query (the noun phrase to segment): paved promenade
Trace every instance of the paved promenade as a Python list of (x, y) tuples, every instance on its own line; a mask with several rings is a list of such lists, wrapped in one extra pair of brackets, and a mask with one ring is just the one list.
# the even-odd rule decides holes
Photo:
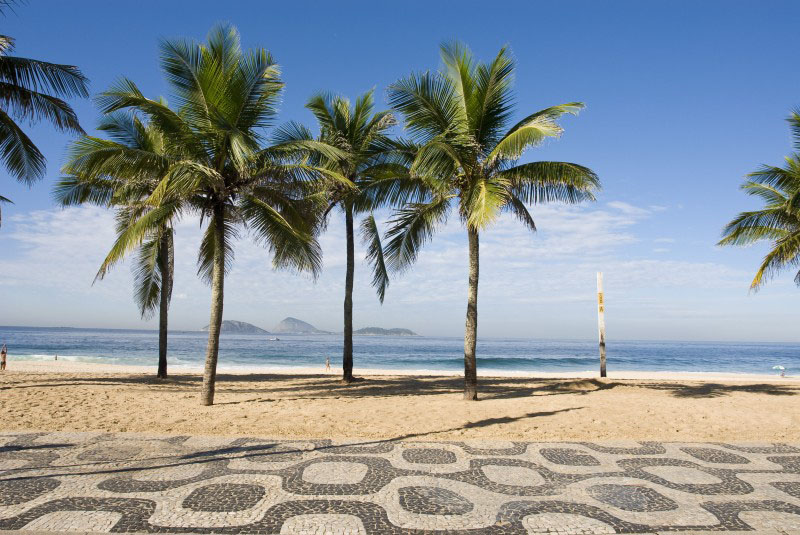
[(338, 441), (322, 440), (297, 441), (195, 436), (159, 437), (130, 434), (71, 433), (0, 434), (0, 530), (115, 532), (337, 534), (462, 533), (479, 534), (567, 533), (639, 533), (715, 531), (737, 531), (765, 533), (800, 533), (800, 445), (683, 443), (554, 443)]

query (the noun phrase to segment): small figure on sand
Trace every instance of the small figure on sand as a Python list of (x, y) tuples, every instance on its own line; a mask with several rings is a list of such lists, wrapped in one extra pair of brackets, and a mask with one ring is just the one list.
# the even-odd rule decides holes
[(6, 344), (3, 344), (2, 348), (0, 348), (0, 371), (4, 371), (6, 370), (7, 360), (7, 348)]
[(330, 362), (330, 358), (327, 356), (326, 355), (325, 368), (326, 373), (330, 372), (331, 370)]

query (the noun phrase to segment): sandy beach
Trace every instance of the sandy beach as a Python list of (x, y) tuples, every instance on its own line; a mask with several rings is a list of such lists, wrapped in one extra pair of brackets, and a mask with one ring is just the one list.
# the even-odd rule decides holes
[(751, 375), (635, 372), (613, 373), (605, 380), (573, 374), (544, 374), (481, 378), (481, 402), (472, 404), (461, 400), (461, 379), (456, 376), (360, 370), (361, 381), (344, 386), (335, 374), (325, 375), (316, 370), (220, 370), (215, 406), (199, 407), (200, 370), (173, 369), (169, 380), (157, 380), (153, 368), (62, 362), (14, 362), (0, 377), (0, 431), (25, 430), (135, 432), (182, 434), (254, 435), (292, 438), (349, 437), (415, 439), (507, 439), (544, 441), (575, 440), (773, 441), (800, 442), (800, 378)]

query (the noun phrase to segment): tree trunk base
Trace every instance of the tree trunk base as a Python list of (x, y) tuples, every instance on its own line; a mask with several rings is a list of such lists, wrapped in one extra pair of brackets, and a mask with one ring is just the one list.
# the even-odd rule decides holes
[(350, 384), (356, 381), (357, 379), (351, 375), (350, 376), (346, 376), (342, 377), (341, 382), (344, 384)]
[(477, 386), (473, 387), (466, 387), (464, 391), (464, 400), (469, 401), (477, 401), (478, 399)]

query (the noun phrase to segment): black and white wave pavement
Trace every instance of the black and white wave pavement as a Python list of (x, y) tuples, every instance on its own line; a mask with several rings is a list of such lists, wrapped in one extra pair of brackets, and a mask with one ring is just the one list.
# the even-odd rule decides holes
[(194, 436), (161, 437), (120, 433), (0, 433), (0, 530), (96, 532), (231, 533), (274, 534), (406, 534), (645, 533), (711, 531), (793, 532), (800, 529), (800, 445), (636, 442), (624, 443), (435, 442), (296, 440)]

